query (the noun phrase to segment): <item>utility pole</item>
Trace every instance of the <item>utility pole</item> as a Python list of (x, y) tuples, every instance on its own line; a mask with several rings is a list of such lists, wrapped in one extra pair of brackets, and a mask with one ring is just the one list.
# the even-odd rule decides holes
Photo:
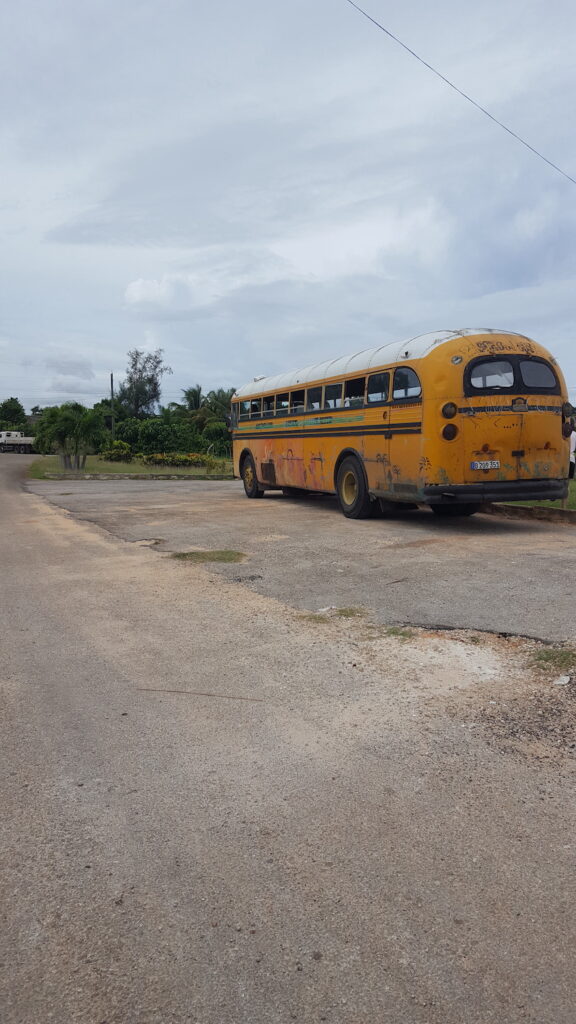
[(114, 380), (113, 373), (110, 373), (110, 385), (111, 407), (111, 427), (112, 443), (115, 439), (115, 427), (114, 404)]

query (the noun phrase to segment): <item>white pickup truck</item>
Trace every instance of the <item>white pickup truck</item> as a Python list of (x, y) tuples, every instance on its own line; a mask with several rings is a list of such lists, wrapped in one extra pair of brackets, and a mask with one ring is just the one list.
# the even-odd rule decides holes
[(25, 453), (32, 453), (34, 450), (34, 437), (25, 436), (21, 431), (0, 431), (0, 453), (6, 452)]

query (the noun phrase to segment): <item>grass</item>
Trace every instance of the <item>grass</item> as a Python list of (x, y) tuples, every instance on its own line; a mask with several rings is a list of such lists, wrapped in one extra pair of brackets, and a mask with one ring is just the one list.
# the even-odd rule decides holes
[(247, 557), (244, 553), (237, 551), (226, 549), (221, 550), (178, 552), (173, 553), (171, 557), (178, 560), (196, 563), (216, 562), (225, 563), (237, 563), (242, 561)]
[(411, 639), (414, 635), (412, 631), (401, 627), (392, 626), (386, 628), (386, 636), (394, 637), (405, 640)]
[(306, 613), (300, 615), (299, 618), (304, 621), (320, 623), (328, 623), (331, 618), (356, 618), (364, 616), (365, 612), (364, 609), (355, 607), (344, 607), (342, 608), (331, 608), (328, 612)]
[(541, 669), (550, 669), (567, 672), (576, 669), (576, 652), (567, 648), (555, 647), (550, 647), (545, 649), (538, 651), (534, 659), (534, 663)]
[(224, 460), (224, 474), (220, 470), (211, 472), (202, 467), (183, 467), (151, 466), (138, 461), (128, 463), (103, 461), (96, 456), (88, 456), (85, 470), (81, 473), (64, 473), (58, 456), (46, 456), (36, 460), (29, 466), (28, 475), (34, 479), (83, 479), (86, 474), (92, 475), (96, 474), (116, 476), (120, 474), (142, 477), (163, 477), (180, 476), (193, 479), (225, 479), (232, 478), (232, 460)]
[[(558, 509), (562, 509), (563, 505), (561, 500), (554, 501), (537, 501), (515, 502), (513, 503), (516, 505), (544, 507)], [(569, 493), (567, 501), (567, 509), (576, 510), (576, 480), (569, 481)]]

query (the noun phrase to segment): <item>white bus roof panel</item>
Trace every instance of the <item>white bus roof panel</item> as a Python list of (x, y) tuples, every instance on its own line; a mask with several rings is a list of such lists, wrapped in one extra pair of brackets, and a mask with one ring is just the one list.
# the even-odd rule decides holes
[(235, 397), (241, 398), (273, 391), (281, 391), (333, 377), (360, 374), (374, 367), (420, 358), (426, 355), (433, 347), (455, 338), (481, 334), (506, 334), (523, 337), (514, 332), (483, 328), (427, 333), (405, 341), (389, 343), (375, 348), (362, 350), (353, 354), (319, 363), (312, 364), (299, 370), (256, 379), (236, 391)]

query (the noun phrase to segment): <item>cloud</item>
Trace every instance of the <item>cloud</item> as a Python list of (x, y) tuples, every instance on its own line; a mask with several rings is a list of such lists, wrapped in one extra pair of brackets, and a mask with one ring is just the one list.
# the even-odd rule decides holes
[(232, 292), (243, 288), (294, 277), (296, 272), (290, 262), (271, 250), (273, 248), (230, 247), (207, 247), (188, 257), (188, 269), (164, 273), (159, 279), (138, 279), (129, 283), (125, 290), (124, 297), (126, 305), (131, 310), (164, 316), (180, 315), (189, 312), (193, 314), (220, 301)]
[(90, 398), (101, 398), (105, 392), (105, 388), (99, 384), (95, 384), (87, 386), (81, 381), (70, 380), (67, 376), (64, 378), (53, 378), (48, 385), (48, 390), (51, 394), (61, 396), (61, 400), (65, 401), (67, 396), (82, 396)]
[[(499, 324), (532, 334), (559, 353), (571, 384), (576, 384), (574, 291), (576, 280), (574, 189), (342, 3), (296, 0), (287, 6), (251, 0), (241, 9), (231, 0), (198, 11), (177, 0), (169, 14), (155, 4), (79, 4), (61, 0), (56, 17), (38, 7), (30, 33), (28, 0), (13, 11), (10, 51), (0, 70), (0, 125), (6, 200), (0, 207), (0, 230), (11, 239), (0, 255), (4, 297), (0, 334), (11, 340), (1, 354), (4, 386), (36, 405), (62, 389), (59, 399), (92, 387), (105, 394), (107, 373), (123, 374), (128, 348), (162, 348), (175, 373), (165, 385), (165, 397), (199, 379), (210, 387), (436, 328)], [(541, 5), (489, 0), (476, 8), (450, 0), (396, 7), (392, 29), (450, 78), (573, 174), (576, 163), (576, 137), (566, 131), (576, 79), (572, 48), (576, 15), (572, 6), (561, 3), (555, 18), (542, 18)]]
[(54, 355), (46, 358), (45, 363), (46, 367), (57, 372), (60, 376), (80, 378), (82, 380), (89, 380), (93, 379), (95, 375), (93, 370), (89, 361), (85, 359), (63, 355), (59, 356)]

